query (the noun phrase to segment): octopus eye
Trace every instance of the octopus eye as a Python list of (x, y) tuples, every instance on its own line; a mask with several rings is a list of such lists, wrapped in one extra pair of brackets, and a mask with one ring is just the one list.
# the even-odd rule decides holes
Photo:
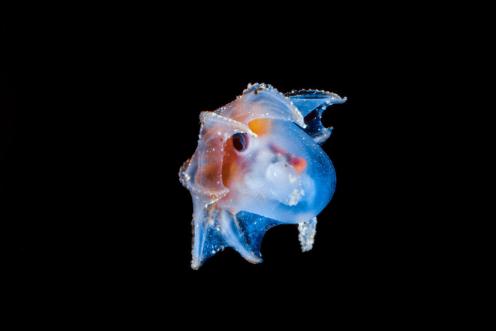
[(247, 149), (248, 145), (248, 137), (246, 133), (237, 133), (232, 136), (232, 142), (234, 147), (237, 151), (241, 152)]

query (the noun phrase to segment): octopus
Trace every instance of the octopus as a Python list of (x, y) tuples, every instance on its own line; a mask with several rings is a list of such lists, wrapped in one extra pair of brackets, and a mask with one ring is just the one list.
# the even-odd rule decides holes
[(262, 263), (261, 244), (265, 233), (272, 227), (283, 224), (294, 224), (298, 226), (300, 243), (303, 252), (312, 250), (317, 224), (317, 216), (331, 200), (335, 190), (336, 182), (335, 170), (331, 161), (320, 145), (330, 137), (333, 128), (325, 128), (321, 120), (323, 112), (331, 105), (343, 103), (347, 100), (334, 93), (318, 90), (296, 90), (283, 94), (269, 84), (251, 84), (233, 101), (214, 111), (204, 111), (200, 113), (201, 126), (197, 148), (191, 158), (184, 163), (179, 172), (180, 181), (191, 193), (193, 205), (193, 238), (191, 267), (196, 270), (209, 258), (228, 247), (238, 252), (243, 258), (252, 263)]

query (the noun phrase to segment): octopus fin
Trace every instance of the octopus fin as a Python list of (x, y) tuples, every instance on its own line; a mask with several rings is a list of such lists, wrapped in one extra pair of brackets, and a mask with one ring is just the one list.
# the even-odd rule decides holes
[(288, 93), (286, 95), (302, 115), (304, 117), (304, 121), (306, 125), (305, 131), (314, 139), (314, 141), (320, 144), (327, 140), (330, 136), (333, 129), (324, 127), (321, 120), (323, 112), (330, 106), (334, 104), (339, 104), (343, 103), (347, 100), (346, 97), (342, 98), (337, 94), (329, 92), (317, 90), (301, 90)]
[(334, 93), (325, 91), (317, 90), (295, 90), (285, 94), (292, 102), (300, 112), (303, 117), (307, 116), (310, 112), (320, 107), (324, 106), (323, 110), (329, 106), (335, 104), (341, 104), (347, 101), (346, 97), (343, 98), (338, 95)]

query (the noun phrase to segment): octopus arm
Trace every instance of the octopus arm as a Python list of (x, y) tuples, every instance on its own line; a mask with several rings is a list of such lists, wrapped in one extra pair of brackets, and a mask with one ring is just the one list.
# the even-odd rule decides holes
[(313, 217), (313, 218), (307, 221), (301, 222), (298, 225), (299, 235), (299, 239), (301, 246), (302, 251), (305, 252), (310, 251), (313, 247), (314, 240), (316, 232), (317, 221), (317, 217)]
[(192, 268), (197, 269), (209, 258), (228, 247), (230, 247), (237, 251), (243, 258), (252, 263), (258, 263), (262, 262), (262, 258), (260, 250), (262, 240), (266, 232), (272, 227), (281, 223), (281, 222), (258, 215), (246, 212), (240, 212), (235, 215), (228, 211), (216, 208), (209, 209), (204, 209), (195, 215), (193, 222), (193, 232)]

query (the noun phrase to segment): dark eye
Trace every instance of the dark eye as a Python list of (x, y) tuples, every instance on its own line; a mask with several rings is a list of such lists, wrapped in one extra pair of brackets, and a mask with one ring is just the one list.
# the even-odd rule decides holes
[(236, 150), (240, 152), (246, 150), (246, 149), (248, 146), (248, 137), (246, 133), (237, 133), (233, 135), (232, 138), (233, 145)]

